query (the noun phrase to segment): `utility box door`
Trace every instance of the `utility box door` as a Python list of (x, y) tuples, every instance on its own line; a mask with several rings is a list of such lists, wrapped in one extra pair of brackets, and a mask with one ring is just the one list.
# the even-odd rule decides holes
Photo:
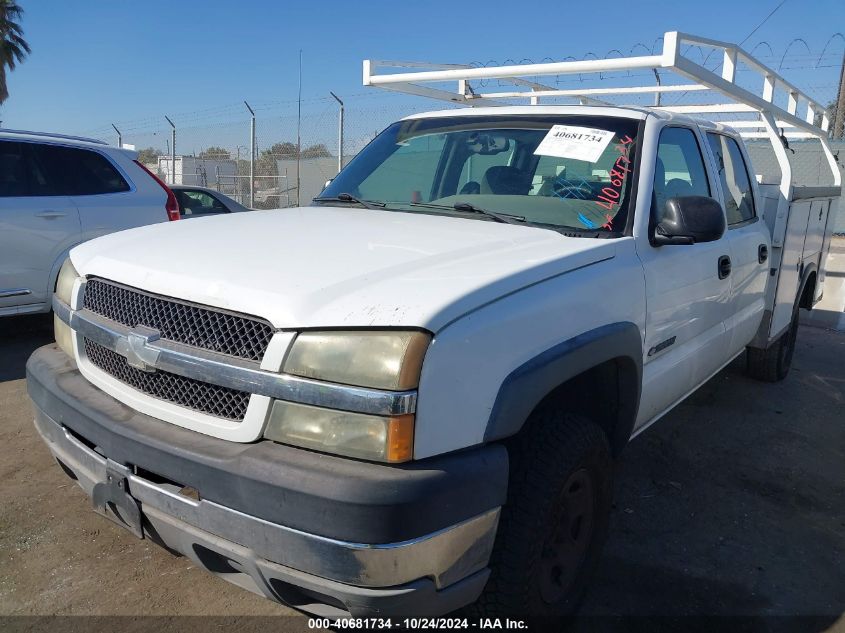
[(813, 203), (809, 200), (799, 200), (791, 203), (788, 214), (788, 221), (783, 246), (783, 252), (781, 261), (770, 332), (770, 338), (779, 335), (790, 323), (800, 280), (800, 272), (809, 217)]
[(812, 202), (810, 210), (803, 256), (806, 265), (807, 259), (817, 258), (821, 251), (823, 246), (829, 211), (831, 204), (831, 200), (816, 200)]

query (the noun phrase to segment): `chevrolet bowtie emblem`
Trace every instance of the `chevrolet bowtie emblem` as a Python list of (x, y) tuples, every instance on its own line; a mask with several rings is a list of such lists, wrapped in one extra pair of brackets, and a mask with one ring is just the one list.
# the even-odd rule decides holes
[(126, 338), (118, 340), (115, 351), (126, 358), (128, 365), (145, 372), (151, 373), (156, 371), (156, 366), (160, 351), (149, 346), (148, 344), (160, 338), (160, 331), (142, 326), (138, 326), (129, 331)]

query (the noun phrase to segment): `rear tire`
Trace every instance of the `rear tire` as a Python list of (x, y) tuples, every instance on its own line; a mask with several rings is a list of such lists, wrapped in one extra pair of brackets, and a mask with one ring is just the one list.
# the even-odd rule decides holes
[(766, 382), (777, 382), (783, 380), (789, 373), (795, 349), (799, 324), (799, 305), (796, 301), (789, 327), (785, 333), (773, 344), (767, 349), (763, 350), (752, 348), (747, 348), (747, 374), (754, 379)]
[(553, 404), (541, 406), (529, 419), (524, 429), (509, 442), (510, 472), (507, 502), (502, 511), (491, 561), (491, 576), (484, 591), (476, 603), (467, 608), (470, 615), (492, 617), (517, 616), (566, 617), (575, 611), (598, 562), (607, 532), (612, 499), (612, 460), (606, 435), (599, 426), (583, 416), (561, 411)]

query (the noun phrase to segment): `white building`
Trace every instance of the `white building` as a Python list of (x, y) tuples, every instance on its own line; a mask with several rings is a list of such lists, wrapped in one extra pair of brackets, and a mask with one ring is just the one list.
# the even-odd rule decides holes
[(224, 193), (234, 191), (236, 187), (237, 162), (232, 159), (213, 158), (209, 159), (179, 155), (175, 156), (175, 171), (172, 167), (171, 155), (163, 155), (158, 157), (157, 169), (158, 173), (168, 184), (202, 186), (214, 188)]

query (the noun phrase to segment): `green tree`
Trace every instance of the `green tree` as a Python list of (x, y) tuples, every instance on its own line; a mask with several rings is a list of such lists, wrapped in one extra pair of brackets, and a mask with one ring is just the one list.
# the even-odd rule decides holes
[(295, 158), (296, 154), (296, 144), (289, 142), (277, 142), (270, 146), (270, 148), (261, 152), (262, 155), (272, 155), (277, 160), (282, 160)]
[(139, 150), (139, 155), (138, 160), (143, 164), (152, 164), (157, 163), (158, 157), (162, 155), (162, 151), (151, 147), (150, 147)]
[(30, 52), (29, 44), (23, 39), (23, 31), (19, 23), (24, 11), (14, 0), (0, 0), (0, 104), (6, 101), (9, 96), (7, 85), (7, 72), (15, 70), (17, 64), (22, 62)]
[[(256, 159), (255, 172), (256, 176), (278, 176), (278, 166), (277, 161), (296, 158), (296, 145), (290, 142), (278, 142), (273, 144), (267, 149), (261, 151)], [(261, 184), (267, 184), (266, 180)]]
[(255, 175), (263, 177), (270, 176), (277, 176), (278, 174), (277, 157), (268, 151), (265, 150), (260, 153), (255, 162)]
[(198, 153), (198, 158), (205, 159), (230, 159), (230, 152), (224, 148), (215, 146), (212, 146)]
[(319, 144), (312, 145), (302, 150), (301, 157), (304, 158), (313, 158), (326, 157), (331, 156), (330, 152), (323, 143)]

